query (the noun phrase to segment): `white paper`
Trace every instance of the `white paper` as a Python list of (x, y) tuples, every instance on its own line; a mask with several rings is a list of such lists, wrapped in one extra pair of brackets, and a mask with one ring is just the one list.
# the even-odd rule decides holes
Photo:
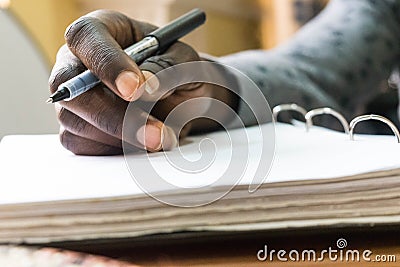
[(354, 175), (376, 171), (395, 169), (400, 168), (400, 146), (394, 136), (355, 135), (355, 141), (351, 141), (348, 135), (343, 133), (334, 131), (319, 127), (314, 127), (308, 132), (305, 131), (305, 125), (300, 125), (294, 126), (286, 124), (280, 124), (276, 127), (277, 145), (277, 152), (272, 170), (268, 178), (268, 182), (275, 182), (279, 181), (332, 178)]
[[(123, 156), (99, 157), (75, 156), (60, 145), (56, 135), (38, 135), (34, 136), (6, 136), (0, 144), (0, 204), (50, 201), (72, 199), (79, 199), (143, 194), (142, 190), (137, 186), (128, 169)], [(266, 182), (275, 182), (310, 179), (333, 178), (395, 168), (400, 168), (400, 147), (393, 136), (356, 136), (357, 141), (350, 141), (346, 134), (315, 127), (307, 134), (304, 125), (277, 124), (275, 128), (276, 134), (276, 148), (274, 162)], [(163, 153), (150, 154), (150, 158), (156, 171), (162, 173), (167, 181), (185, 187), (194, 187), (210, 185), (224, 172), (229, 161), (240, 164), (241, 158), (230, 158), (232, 151), (229, 138), (235, 138), (235, 129), (228, 134), (222, 132), (188, 139), (188, 144), (166, 154), (171, 158), (179, 158), (180, 152), (189, 160), (195, 160), (204, 155), (214, 160), (205, 172), (195, 175), (181, 175), (172, 168)], [(246, 130), (250, 138), (249, 165), (240, 184), (250, 184), (255, 172), (261, 154), (257, 152), (260, 147), (259, 130), (256, 126)], [(215, 151), (199, 150), (199, 142), (205, 137), (213, 141), (217, 148), (217, 154), (207, 155)], [(149, 173), (147, 169), (140, 169), (140, 162), (146, 160), (144, 155), (131, 156), (137, 161), (135, 172), (145, 176)], [(248, 140), (244, 140), (239, 144), (246, 146)], [(269, 125), (262, 127), (273, 127)]]

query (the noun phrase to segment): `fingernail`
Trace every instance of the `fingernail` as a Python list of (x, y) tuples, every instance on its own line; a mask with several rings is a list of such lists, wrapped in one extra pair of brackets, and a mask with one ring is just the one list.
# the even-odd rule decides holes
[(143, 71), (143, 75), (144, 75), (146, 81), (145, 86), (145, 90), (148, 94), (152, 95), (153, 94), (158, 90), (159, 86), (159, 81), (157, 77), (152, 73), (148, 71)]
[(124, 71), (119, 74), (116, 80), (116, 84), (117, 88), (121, 95), (124, 99), (129, 100), (135, 97), (135, 94), (140, 83), (139, 76), (134, 73), (130, 71)]
[(157, 90), (156, 88), (151, 86), (148, 81), (147, 83), (146, 81), (145, 87), (145, 91), (149, 94), (151, 95), (155, 93)]
[(142, 144), (145, 149), (151, 151), (157, 151), (161, 149), (162, 140), (162, 128), (155, 125), (151, 124), (148, 123), (140, 128), (137, 132), (136, 136), (139, 143)]
[(177, 139), (172, 129), (160, 123), (149, 123), (139, 129), (136, 135), (138, 142), (142, 144), (145, 149), (152, 152), (160, 151), (161, 149), (168, 150), (172, 149), (172, 148), (176, 147), (177, 143)]

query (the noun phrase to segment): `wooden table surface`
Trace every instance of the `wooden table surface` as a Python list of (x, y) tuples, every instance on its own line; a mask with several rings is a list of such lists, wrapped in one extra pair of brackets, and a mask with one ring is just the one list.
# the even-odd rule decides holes
[[(79, 243), (73, 244), (53, 244), (55, 247), (110, 257), (117, 260), (132, 263), (132, 265), (82, 265), (78, 266), (203, 266), (311, 266), (361, 266), (366, 267), (373, 266), (396, 267), (400, 266), (400, 227), (383, 228), (379, 229), (370, 227), (350, 230), (337, 228), (328, 231), (319, 229), (303, 231), (293, 230), (281, 232), (240, 233), (236, 234), (225, 233), (218, 235), (192, 237), (188, 238), (187, 234), (176, 235), (172, 237), (164, 236), (156, 236), (133, 240), (120, 240), (83, 244)], [(267, 245), (269, 251), (273, 250), (277, 251), (284, 250), (288, 253), (293, 250), (299, 251), (300, 256), (306, 250), (316, 250), (317, 258), (321, 255), (321, 251), (330, 247), (339, 251), (337, 244), (339, 239), (345, 240), (346, 246), (343, 250), (343, 259), (331, 260), (326, 253), (323, 261), (291, 261), (286, 253), (287, 262), (279, 261), (275, 251), (273, 261), (259, 261), (256, 254)], [(346, 261), (346, 252), (357, 250), (360, 254), (360, 261), (353, 261), (349, 254), (349, 261)], [(361, 254), (366, 250), (371, 250), (370, 262), (364, 261)], [(387, 258), (386, 262), (374, 261), (376, 257)], [(340, 258), (340, 252), (336, 253)], [(308, 254), (304, 254), (306, 259)]]

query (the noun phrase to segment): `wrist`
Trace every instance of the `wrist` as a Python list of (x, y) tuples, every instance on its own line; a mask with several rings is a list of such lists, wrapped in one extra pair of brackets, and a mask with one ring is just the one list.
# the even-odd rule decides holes
[[(204, 133), (221, 129), (225, 126), (229, 125), (235, 119), (235, 115), (239, 109), (239, 104), (240, 100), (238, 94), (236, 93), (238, 88), (238, 83), (236, 79), (228, 69), (223, 67), (218, 67), (213, 68), (211, 65), (211, 69), (207, 70), (210, 76), (209, 83), (204, 83), (206, 93), (204, 94), (217, 101), (212, 101), (207, 113), (203, 116), (211, 119), (204, 118), (193, 120), (191, 129), (191, 133)], [(202, 60), (205, 61), (214, 62), (218, 64), (218, 59), (209, 55), (204, 54), (200, 54)], [(233, 87), (236, 88), (227, 88), (222, 85)]]

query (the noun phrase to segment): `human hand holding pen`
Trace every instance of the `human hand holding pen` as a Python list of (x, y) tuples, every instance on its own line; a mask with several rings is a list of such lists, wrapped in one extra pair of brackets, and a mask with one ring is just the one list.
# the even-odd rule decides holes
[[(76, 154), (93, 155), (122, 154), (122, 127), (125, 111), (130, 101), (153, 101), (159, 98), (157, 92), (149, 94), (140, 86), (155, 73), (171, 66), (186, 62), (201, 60), (199, 55), (189, 46), (180, 42), (174, 43), (162, 54), (151, 57), (138, 66), (126, 55), (123, 49), (141, 39), (157, 27), (133, 20), (120, 13), (109, 11), (95, 11), (75, 21), (67, 30), (65, 35), (67, 45), (62, 47), (59, 52), (49, 81), (52, 94), (57, 89), (59, 85), (85, 70), (85, 65), (104, 83), (68, 102), (63, 101), (56, 104), (56, 109), (61, 126), (60, 138), (63, 145)], [(141, 149), (145, 148), (150, 151), (168, 150), (176, 146), (178, 138), (173, 130), (161, 122), (175, 106), (191, 98), (203, 96), (230, 101), (231, 96), (225, 90), (215, 90), (215, 86), (207, 84), (196, 83), (183, 86), (167, 96), (163, 96), (152, 111), (152, 115), (145, 125), (139, 127), (136, 137), (137, 141), (131, 144)], [(137, 107), (135, 111), (138, 118), (148, 115)], [(194, 124), (188, 126), (180, 133), (183, 137)], [(199, 113), (203, 112), (203, 107), (194, 107)], [(160, 144), (162, 139), (164, 148)]]

